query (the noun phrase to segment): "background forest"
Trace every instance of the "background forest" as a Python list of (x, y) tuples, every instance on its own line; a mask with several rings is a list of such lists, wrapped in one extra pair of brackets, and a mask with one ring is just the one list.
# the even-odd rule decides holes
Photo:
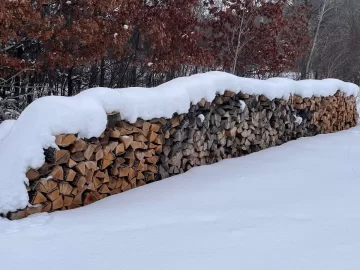
[(266, 78), (276, 76), (290, 77), (296, 79), (332, 77), (360, 84), (360, 0), (233, 0), (229, 1), (195, 0), (1, 0), (0, 5), (0, 112), (1, 120), (17, 117), (24, 108), (38, 97), (49, 95), (71, 96), (91, 87), (105, 87), (118, 88), (136, 86), (153, 87), (177, 77), (212, 70), (219, 70), (247, 77)]

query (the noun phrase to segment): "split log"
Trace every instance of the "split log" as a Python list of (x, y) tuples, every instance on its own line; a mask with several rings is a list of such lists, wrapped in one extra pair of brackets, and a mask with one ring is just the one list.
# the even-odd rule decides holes
[(63, 147), (67, 147), (74, 143), (76, 140), (77, 139), (75, 135), (74, 134), (70, 134), (68, 135), (62, 135), (56, 136), (56, 141), (55, 141), (58, 146)]

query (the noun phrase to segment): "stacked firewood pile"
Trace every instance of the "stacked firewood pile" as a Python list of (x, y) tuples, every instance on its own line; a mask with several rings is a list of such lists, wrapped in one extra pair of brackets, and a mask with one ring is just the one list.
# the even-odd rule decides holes
[(46, 163), (40, 168), (32, 168), (26, 173), (30, 184), (28, 189), (31, 207), (6, 215), (11, 219), (18, 219), (34, 213), (71, 209), (89, 204), (106, 197), (174, 175), (182, 173), (196, 166), (215, 163), (223, 159), (241, 156), (302, 137), (342, 130), (357, 125), (356, 97), (347, 97), (339, 91), (335, 96), (327, 97), (302, 98), (295, 96), (288, 100), (280, 99), (270, 100), (263, 95), (253, 96), (241, 93), (237, 94), (227, 90), (223, 95), (219, 95), (211, 102), (203, 100), (191, 106), (187, 114), (174, 114), (171, 119), (154, 119), (146, 121), (140, 119), (134, 124), (123, 121), (118, 113), (109, 116), (108, 127), (99, 138), (77, 140), (76, 134), (65, 134), (57, 136), (55, 140), (60, 149), (44, 149)]
[(310, 109), (313, 113), (312, 122), (317, 128), (321, 134), (339, 131), (348, 129), (356, 125), (358, 119), (358, 115), (356, 107), (356, 98), (352, 96), (346, 96), (341, 92), (337, 92), (335, 96), (324, 98), (316, 97), (312, 99), (302, 99), (299, 97), (296, 98), (296, 106), (299, 108)]

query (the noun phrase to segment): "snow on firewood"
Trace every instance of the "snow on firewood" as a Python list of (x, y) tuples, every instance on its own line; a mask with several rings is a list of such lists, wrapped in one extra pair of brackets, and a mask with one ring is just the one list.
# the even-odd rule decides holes
[(107, 113), (121, 112), (121, 119), (134, 123), (139, 117), (145, 120), (156, 118), (171, 118), (174, 113), (182, 114), (188, 112), (190, 104), (195, 104), (203, 98), (208, 101), (213, 101), (217, 93), (223, 94), (227, 88), (237, 93), (241, 92), (252, 95), (261, 93), (270, 99), (279, 98), (287, 98), (295, 94), (302, 97), (323, 96), (330, 96), (341, 90), (347, 95), (358, 95), (359, 87), (354, 84), (348, 83), (333, 79), (296, 81), (278, 78), (266, 80), (259, 80), (239, 77), (226, 73), (217, 71), (178, 78), (154, 88), (141, 88), (137, 87), (126, 89), (93, 88), (72, 97), (48, 96), (36, 100), (26, 108), (4, 138), (0, 146), (0, 214), (21, 209), (27, 206), (29, 198), (24, 183), (28, 184), (28, 179), (25, 175), (29, 168), (38, 168), (45, 163), (44, 150), (50, 147), (57, 147), (55, 143), (55, 135), (64, 134), (78, 134), (78, 138), (85, 138), (98, 137), (105, 129), (107, 122)]

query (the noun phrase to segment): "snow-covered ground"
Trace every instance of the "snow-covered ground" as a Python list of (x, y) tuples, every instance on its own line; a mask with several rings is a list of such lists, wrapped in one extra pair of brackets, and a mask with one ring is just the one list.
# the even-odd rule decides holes
[(75, 210), (35, 216), (19, 221), (0, 220), (0, 269), (9, 270), (62, 269), (111, 270), (127, 269), (134, 270), (216, 270), (220, 269), (293, 270), (329, 270), (360, 269), (360, 126), (348, 131), (302, 139), (236, 159), (229, 160), (213, 165), (196, 168), (185, 174), (126, 192), (106, 199), (89, 206)]

